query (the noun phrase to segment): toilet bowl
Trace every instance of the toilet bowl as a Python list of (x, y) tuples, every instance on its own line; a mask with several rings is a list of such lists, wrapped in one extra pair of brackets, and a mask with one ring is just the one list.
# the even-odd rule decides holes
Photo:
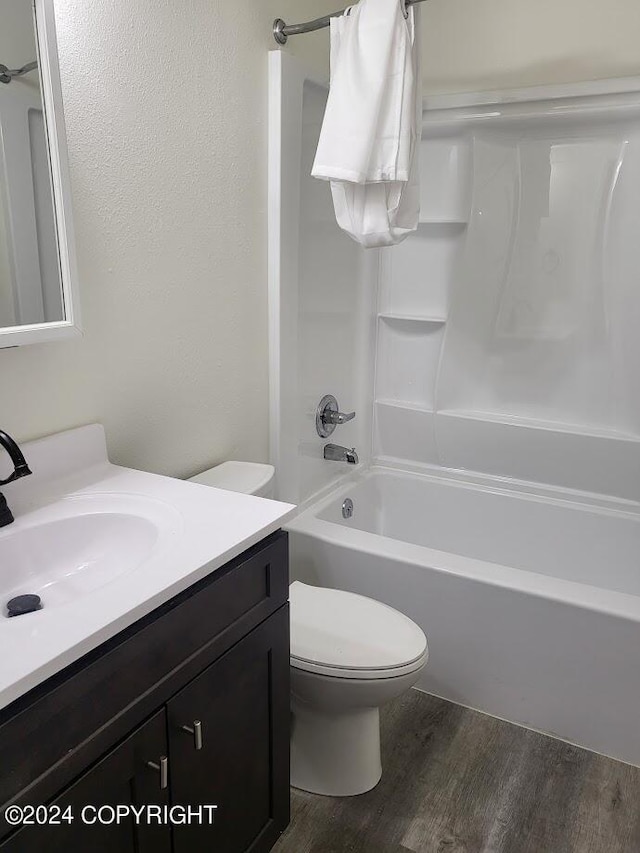
[(381, 777), (379, 707), (403, 694), (416, 683), (427, 661), (428, 653), (426, 637), (420, 628), (409, 618), (384, 604), (362, 596), (338, 590), (314, 587), (296, 581), (290, 585), (292, 725), (291, 752), (291, 785), (310, 792), (333, 796), (349, 796), (363, 793), (375, 787)]
[[(376, 786), (381, 777), (379, 707), (403, 694), (417, 682), (428, 658), (427, 640), (421, 629), (407, 616), (375, 600), (341, 590), (320, 588), (295, 581), (290, 585), (291, 653), (290, 659), (292, 724), (291, 743), (291, 785), (313, 793), (334, 796), (349, 796), (363, 793)], [(192, 477), (193, 482), (270, 498), (273, 492), (274, 468), (270, 465), (230, 461)]]

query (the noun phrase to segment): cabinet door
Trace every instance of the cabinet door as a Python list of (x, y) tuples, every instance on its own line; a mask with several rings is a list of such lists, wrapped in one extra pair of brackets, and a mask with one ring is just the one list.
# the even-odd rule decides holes
[[(173, 803), (185, 806), (217, 805), (213, 826), (174, 826), (174, 853), (209, 853), (213, 850), (228, 853), (269, 851), (289, 821), (289, 639), (288, 606), (284, 606), (249, 634), (173, 698), (168, 705), (168, 723)], [(196, 743), (196, 738), (182, 727), (194, 728), (195, 720), (201, 723), (202, 744)]]
[(60, 825), (26, 826), (0, 845), (0, 853), (33, 853), (39, 851), (50, 853), (166, 853), (171, 851), (171, 828), (143, 823), (138, 826), (131, 816), (118, 823), (109, 823), (111, 813), (108, 809), (103, 812), (105, 822), (88, 823), (96, 818), (96, 813), (92, 808), (86, 812), (87, 822), (83, 822), (82, 813), (85, 806), (92, 807), (126, 805), (168, 805), (168, 789), (161, 789), (159, 772), (149, 767), (147, 762), (159, 763), (161, 756), (166, 756), (166, 719), (164, 710), (157, 713), (75, 782), (54, 802), (64, 814), (68, 807), (74, 821), (69, 824), (63, 820)]

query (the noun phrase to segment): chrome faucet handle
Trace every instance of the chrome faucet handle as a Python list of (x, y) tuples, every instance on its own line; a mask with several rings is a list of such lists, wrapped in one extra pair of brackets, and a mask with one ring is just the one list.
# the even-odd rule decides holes
[(346, 413), (325, 409), (322, 419), (324, 424), (330, 423), (328, 424), (340, 425), (348, 422), (355, 418), (356, 413), (355, 412)]
[(318, 405), (316, 411), (315, 421), (317, 434), (322, 438), (326, 438), (330, 436), (338, 425), (342, 425), (355, 418), (356, 412), (343, 413), (339, 411), (339, 406), (336, 398), (332, 395), (325, 395)]

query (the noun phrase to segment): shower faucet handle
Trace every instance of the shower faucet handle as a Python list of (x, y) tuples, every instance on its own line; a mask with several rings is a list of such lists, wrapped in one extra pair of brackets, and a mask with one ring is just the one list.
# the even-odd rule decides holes
[(355, 418), (356, 412), (345, 413), (329, 410), (324, 413), (323, 421), (325, 425), (328, 423), (336, 425), (341, 425)]
[(326, 438), (330, 436), (338, 425), (344, 424), (355, 418), (356, 412), (343, 413), (339, 411), (339, 406), (336, 398), (332, 395), (325, 395), (317, 406), (315, 419), (317, 434), (322, 438)]

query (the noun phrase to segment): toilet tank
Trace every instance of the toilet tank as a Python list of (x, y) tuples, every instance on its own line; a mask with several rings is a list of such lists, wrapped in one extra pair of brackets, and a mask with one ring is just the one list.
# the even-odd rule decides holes
[(227, 461), (190, 478), (190, 481), (227, 490), (269, 498), (273, 497), (275, 468), (267, 464), (238, 461)]

